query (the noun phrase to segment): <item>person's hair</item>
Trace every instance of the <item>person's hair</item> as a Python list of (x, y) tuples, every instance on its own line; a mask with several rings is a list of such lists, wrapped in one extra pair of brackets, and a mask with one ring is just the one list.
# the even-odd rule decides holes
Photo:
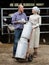
[(18, 6), (18, 10), (20, 7), (23, 7), (22, 3), (21, 5), (20, 3)]

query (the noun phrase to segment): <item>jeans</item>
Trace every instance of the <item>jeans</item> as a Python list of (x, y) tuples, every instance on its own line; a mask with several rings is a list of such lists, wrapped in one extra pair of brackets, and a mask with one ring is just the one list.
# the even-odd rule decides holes
[(13, 52), (13, 56), (15, 56), (16, 51), (18, 43), (19, 40), (22, 32), (22, 29), (15, 29), (14, 34), (14, 41)]

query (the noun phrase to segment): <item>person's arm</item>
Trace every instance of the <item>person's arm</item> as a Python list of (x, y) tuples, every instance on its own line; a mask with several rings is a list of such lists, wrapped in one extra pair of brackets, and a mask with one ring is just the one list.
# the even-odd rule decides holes
[(16, 21), (16, 14), (13, 14), (12, 19), (12, 24), (18, 24), (16, 23), (21, 24), (25, 24), (27, 20), (27, 17), (25, 13), (24, 15), (24, 19)]
[(41, 15), (38, 20), (39, 22), (34, 26), (32, 27), (35, 28), (36, 28), (40, 26), (41, 24)]
[(28, 21), (27, 15), (25, 13), (25, 20)]
[(17, 21), (16, 22), (17, 15), (15, 12), (12, 17), (12, 24), (16, 24), (21, 22)]
[(38, 20), (39, 22), (40, 23), (36, 24), (36, 26), (40, 26), (41, 24), (41, 15)]
[(31, 17), (32, 17), (30, 14), (29, 19), (29, 23), (30, 21), (33, 25), (33, 21)]
[(22, 20), (19, 20), (18, 23), (25, 24), (29, 21), (28, 20), (26, 14), (24, 12), (24, 20), (22, 17)]
[(16, 17), (15, 12), (12, 17), (12, 24), (16, 23), (15, 18), (16, 20)]
[(24, 18), (25, 16), (24, 23), (25, 25), (28, 21), (27, 15), (24, 13)]

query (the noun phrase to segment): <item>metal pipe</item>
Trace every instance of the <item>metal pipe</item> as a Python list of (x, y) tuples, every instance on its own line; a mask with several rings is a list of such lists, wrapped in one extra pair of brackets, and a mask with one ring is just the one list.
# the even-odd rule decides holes
[(36, 6), (36, 0), (34, 0), (34, 6)]

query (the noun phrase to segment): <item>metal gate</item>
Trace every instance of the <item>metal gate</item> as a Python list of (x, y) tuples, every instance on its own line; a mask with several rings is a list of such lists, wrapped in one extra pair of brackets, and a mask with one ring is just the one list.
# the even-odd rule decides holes
[[(7, 34), (14, 34), (8, 31), (8, 30), (7, 26), (8, 27), (7, 23), (6, 23), (7, 21), (9, 25), (11, 21), (11, 16), (8, 15), (15, 12), (16, 12), (18, 8), (1, 8), (1, 31), (2, 35)], [(46, 34), (47, 35), (48, 34), (49, 36), (49, 7), (47, 8), (40, 8), (41, 10), (42, 23), (40, 29), (41, 29), (40, 33), (41, 35)], [(28, 11), (32, 9), (33, 8), (24, 8), (25, 11)], [(4, 28), (7, 28), (6, 31), (7, 32), (4, 32)], [(26, 17), (29, 17), (29, 13), (28, 16)], [(30, 11), (30, 13), (31, 13), (31, 12)], [(45, 13), (44, 14), (44, 12), (45, 12)], [(10, 21), (9, 22), (9, 20), (10, 20)]]

